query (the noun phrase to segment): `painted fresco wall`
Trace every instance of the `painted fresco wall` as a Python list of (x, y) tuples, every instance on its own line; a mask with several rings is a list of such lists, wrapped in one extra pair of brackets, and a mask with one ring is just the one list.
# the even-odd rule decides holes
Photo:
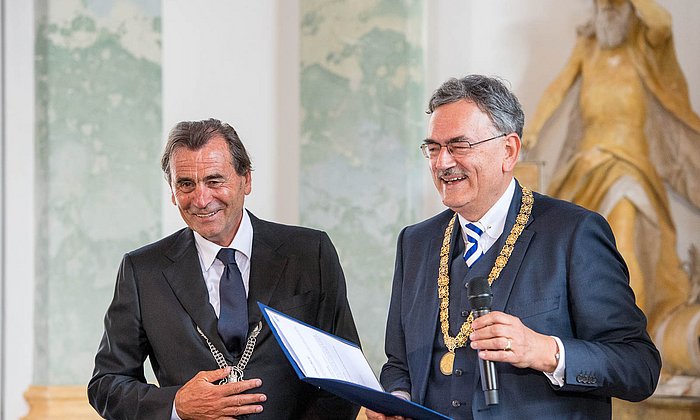
[(338, 249), (348, 283), (349, 297), (365, 353), (377, 372), (385, 358), (383, 351), (384, 329), (392, 276), (396, 237), (402, 227), (416, 221), (417, 209), (420, 205), (421, 171), (426, 169), (419, 147), (423, 133), (424, 115), (423, 66), (421, 42), (423, 31), (423, 2), (368, 0), (345, 2), (321, 0), (301, 1), (301, 85), (300, 218), (303, 225), (318, 227), (328, 232)]
[(36, 264), (34, 385), (85, 384), (90, 376), (102, 329), (102, 317), (112, 295), (118, 264), (123, 253), (160, 236), (161, 178), (159, 167), (161, 133), (160, 2), (156, 0), (124, 0), (58, 1), (48, 0), (37, 2), (36, 74), (37, 116), (36, 126), (37, 198), (37, 259)]

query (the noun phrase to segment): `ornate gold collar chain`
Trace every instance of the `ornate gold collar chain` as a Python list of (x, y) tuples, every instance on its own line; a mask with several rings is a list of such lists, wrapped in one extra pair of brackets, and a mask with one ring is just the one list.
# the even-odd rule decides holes
[[(446, 228), (440, 253), (440, 258), (438, 278), (438, 296), (440, 300), (440, 309), (439, 316), (444, 342), (449, 351), (441, 358), (440, 365), (441, 372), (446, 375), (451, 375), (453, 370), (455, 349), (465, 346), (469, 336), (473, 331), (472, 327), (473, 313), (469, 314), (456, 337), (450, 337), (449, 332), (449, 265), (451, 246), (451, 238), (457, 214), (455, 214)], [(522, 198), (518, 216), (488, 276), (489, 286), (497, 279), (510, 258), (516, 242), (523, 230), (530, 216), (534, 202), (533, 193), (528, 189), (522, 186)]]

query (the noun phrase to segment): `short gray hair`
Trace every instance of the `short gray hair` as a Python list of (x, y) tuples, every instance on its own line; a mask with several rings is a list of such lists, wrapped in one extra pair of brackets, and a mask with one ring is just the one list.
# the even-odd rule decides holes
[(517, 98), (511, 91), (500, 79), (481, 75), (469, 75), (459, 79), (451, 78), (445, 82), (434, 92), (429, 101), (427, 113), (432, 114), (439, 106), (464, 100), (472, 102), (489, 117), (496, 129), (505, 134), (516, 132), (521, 138), (524, 124), (524, 115), (521, 104)]
[(161, 167), (164, 173), (166, 180), (170, 185), (171, 179), (170, 163), (173, 153), (178, 149), (184, 147), (190, 150), (196, 151), (202, 148), (212, 139), (217, 136), (220, 136), (227, 142), (231, 157), (231, 162), (239, 176), (243, 176), (252, 170), (251, 161), (246, 150), (234, 128), (228, 124), (212, 118), (207, 120), (197, 121), (183, 121), (176, 124), (170, 132), (167, 141), (161, 160)]

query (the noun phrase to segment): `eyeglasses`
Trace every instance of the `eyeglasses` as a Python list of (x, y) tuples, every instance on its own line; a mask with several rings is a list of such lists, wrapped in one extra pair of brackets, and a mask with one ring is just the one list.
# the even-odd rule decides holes
[(468, 154), (469, 150), (475, 146), (507, 135), (505, 132), (490, 138), (472, 143), (466, 140), (454, 140), (447, 142), (444, 146), (434, 141), (426, 140), (420, 147), (424, 156), (429, 159), (435, 158), (439, 155), (442, 148), (446, 147), (449, 153), (454, 157), (460, 157)]

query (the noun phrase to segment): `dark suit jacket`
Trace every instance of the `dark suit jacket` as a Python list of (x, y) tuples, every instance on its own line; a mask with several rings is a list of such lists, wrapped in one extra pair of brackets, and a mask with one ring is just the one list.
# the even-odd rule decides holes
[[(114, 297), (105, 317), (105, 330), (95, 361), (95, 369), (87, 390), (90, 402), (103, 417), (114, 419), (170, 419), (175, 392), (199, 371), (219, 369), (206, 343), (196, 330), (197, 325), (232, 364), (238, 362), (227, 351), (217, 332), (217, 317), (208, 299), (192, 231), (187, 227), (166, 238), (125, 255), (119, 270)], [(261, 302), (312, 325), (359, 344), (359, 340), (346, 296), (345, 280), (335, 249), (327, 235), (320, 231), (262, 221), (251, 214), (253, 237), (248, 300), (249, 324), (250, 329), (263, 318), (256, 302)], [(268, 397), (262, 413), (249, 416), (256, 419), (354, 418), (358, 408), (318, 390), (300, 381), (265, 323), (243, 378), (261, 378), (264, 385), (250, 392), (264, 392)], [(144, 359), (149, 356), (159, 386), (147, 384), (144, 377)]]
[[(535, 193), (534, 207), (527, 225), (517, 242), (507, 265), (493, 285), (493, 309), (519, 317), (525, 325), (539, 333), (558, 336), (565, 347), (565, 385), (560, 388), (551, 385), (543, 373), (529, 369), (520, 369), (505, 363), (498, 363), (500, 405), (489, 408), (485, 403), (478, 374), (474, 376), (472, 410), (475, 419), (498, 418), (603, 418), (611, 417), (611, 396), (636, 401), (649, 397), (656, 387), (661, 365), (659, 354), (646, 332), (646, 318), (637, 306), (629, 284), (626, 265), (616, 249), (612, 233), (606, 221), (599, 215), (572, 204)], [(425, 397), (439, 308), (437, 289), (439, 253), (445, 229), (454, 212), (448, 210), (430, 219), (404, 229), (398, 239), (395, 272), (387, 326), (386, 343), (387, 362), (382, 369), (381, 384), (388, 390), (408, 390), (415, 402), (422, 403)], [(500, 248), (514, 223), (521, 201), (522, 189), (518, 186), (508, 214), (503, 235), (495, 245)]]

